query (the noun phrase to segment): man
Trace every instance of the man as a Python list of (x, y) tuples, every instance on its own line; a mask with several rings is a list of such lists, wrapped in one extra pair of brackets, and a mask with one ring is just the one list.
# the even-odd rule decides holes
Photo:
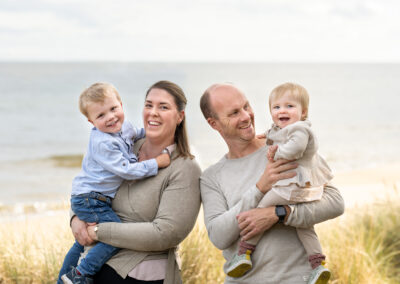
[[(305, 251), (297, 236), (295, 227), (309, 227), (317, 223), (339, 216), (344, 210), (343, 200), (338, 190), (330, 185), (325, 186), (322, 199), (315, 202), (286, 206), (275, 206), (267, 208), (256, 208), (259, 202), (278, 180), (294, 177), (295, 173), (289, 171), (297, 166), (294, 162), (281, 160), (275, 161), (268, 161), (265, 139), (255, 139), (254, 116), (251, 106), (243, 93), (233, 85), (227, 84), (215, 84), (208, 88), (201, 98), (200, 105), (203, 113), (207, 121), (212, 128), (218, 131), (228, 146), (228, 152), (219, 162), (205, 170), (201, 178), (201, 192), (204, 211), (204, 218), (210, 239), (215, 246), (223, 251), (224, 258), (229, 261), (237, 251), (240, 240), (247, 240), (259, 233), (265, 232), (252, 255), (252, 268), (244, 276), (237, 278), (226, 276), (225, 283), (250, 283), (255, 284), (278, 283), (307, 283), (311, 268)], [(226, 272), (227, 263), (223, 267)]]

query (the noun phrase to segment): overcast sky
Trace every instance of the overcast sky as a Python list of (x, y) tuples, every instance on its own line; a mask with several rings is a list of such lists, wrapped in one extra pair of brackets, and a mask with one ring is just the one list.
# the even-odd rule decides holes
[(88, 61), (94, 60), (141, 61), (196, 61), (335, 62), (400, 62), (400, 1), (395, 0), (210, 0), (93, 0), (0, 0), (0, 61), (48, 61)]

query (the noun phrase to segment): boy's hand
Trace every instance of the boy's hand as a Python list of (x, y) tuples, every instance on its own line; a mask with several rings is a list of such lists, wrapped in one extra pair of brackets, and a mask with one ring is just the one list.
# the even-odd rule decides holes
[(169, 153), (163, 153), (156, 157), (157, 165), (158, 163), (158, 168), (164, 168), (170, 165), (171, 159)]

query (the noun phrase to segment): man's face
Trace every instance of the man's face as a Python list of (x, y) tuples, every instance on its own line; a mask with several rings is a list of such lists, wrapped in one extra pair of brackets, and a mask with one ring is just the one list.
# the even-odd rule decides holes
[(254, 119), (254, 113), (247, 99), (236, 87), (229, 85), (222, 85), (217, 87), (210, 92), (210, 104), (218, 118), (209, 118), (208, 121), (211, 126), (218, 131), (228, 144), (234, 141), (250, 141), (255, 138)]

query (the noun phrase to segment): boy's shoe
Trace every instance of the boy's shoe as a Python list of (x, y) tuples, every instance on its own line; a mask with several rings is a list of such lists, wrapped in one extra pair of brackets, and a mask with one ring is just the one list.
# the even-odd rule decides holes
[(243, 276), (246, 272), (252, 268), (252, 263), (250, 255), (251, 255), (251, 251), (247, 250), (245, 254), (240, 254), (242, 255), (235, 254), (233, 258), (229, 261), (227, 269), (227, 275), (231, 277), (235, 277), (235, 278)]
[(71, 267), (72, 269), (67, 273), (61, 276), (61, 280), (62, 280), (64, 284), (92, 284), (94, 283), (92, 278), (83, 275), (77, 274), (76, 269), (75, 267)]
[(319, 266), (312, 270), (308, 283), (309, 284), (324, 284), (328, 283), (329, 278), (330, 280), (331, 273), (329, 270), (322, 265), (319, 265)]

